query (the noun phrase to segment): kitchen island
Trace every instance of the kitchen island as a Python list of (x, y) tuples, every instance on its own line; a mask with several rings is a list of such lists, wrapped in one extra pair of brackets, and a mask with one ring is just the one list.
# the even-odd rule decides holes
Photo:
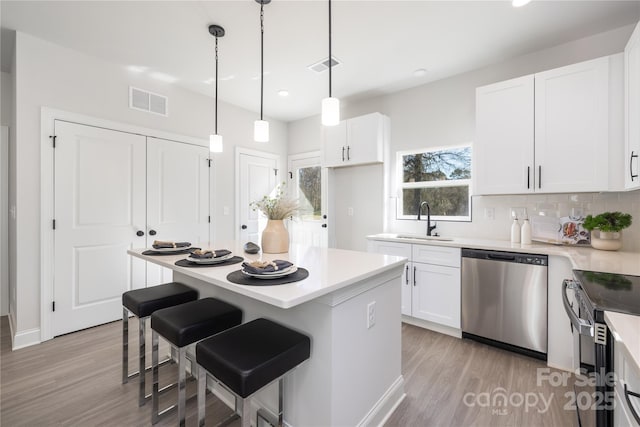
[[(186, 255), (143, 256), (144, 249), (128, 250), (130, 255), (172, 270), (174, 280), (198, 288), (201, 297), (215, 297), (243, 308), (244, 322), (263, 317), (282, 323), (311, 337), (311, 357), (287, 376), (285, 382), (285, 422), (291, 426), (336, 426), (379, 425), (389, 416), (404, 397), (404, 382), (401, 372), (401, 346), (400, 281), (406, 259), (399, 257), (335, 249), (292, 245), (289, 252), (284, 254), (245, 254), (240, 242), (226, 241), (213, 244), (197, 244), (201, 248), (227, 249), (249, 261), (259, 259), (267, 260), (280, 259), (288, 260), (309, 271), (309, 277), (299, 282), (280, 285), (251, 286), (234, 284), (226, 279), (228, 274), (241, 268), (241, 264), (192, 268), (175, 266), (175, 262), (184, 259)], [(277, 406), (277, 388), (271, 387), (259, 393), (255, 400), (273, 412)]]

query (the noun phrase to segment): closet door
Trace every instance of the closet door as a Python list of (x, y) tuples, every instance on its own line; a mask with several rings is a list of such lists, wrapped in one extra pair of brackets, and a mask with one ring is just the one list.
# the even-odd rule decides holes
[[(209, 235), (209, 148), (156, 138), (147, 137), (147, 247), (151, 246), (154, 240), (187, 241), (196, 244), (208, 245)], [(148, 262), (147, 269), (147, 286), (168, 282), (172, 280), (172, 271)]]
[(146, 246), (145, 237), (136, 234), (145, 231), (145, 137), (137, 135), (55, 120), (56, 147), (55, 152), (55, 184), (54, 289), (53, 336), (59, 335), (115, 320), (122, 316), (121, 294), (128, 290), (145, 286), (144, 261), (130, 257), (126, 250)]

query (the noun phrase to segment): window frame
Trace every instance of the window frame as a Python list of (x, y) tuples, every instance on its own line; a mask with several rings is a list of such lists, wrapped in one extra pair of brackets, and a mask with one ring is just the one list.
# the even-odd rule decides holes
[(469, 211), (468, 215), (462, 216), (453, 216), (431, 215), (431, 220), (437, 221), (458, 222), (472, 222), (472, 207), (473, 163), (472, 159), (470, 164), (471, 172), (471, 178), (465, 179), (433, 181), (404, 182), (404, 172), (403, 157), (408, 155), (465, 148), (469, 148), (473, 153), (473, 142), (469, 142), (461, 144), (446, 146), (428, 147), (417, 149), (398, 151), (396, 153), (396, 169), (397, 187), (396, 220), (417, 220), (417, 214), (413, 215), (403, 215), (403, 205), (404, 190), (409, 189), (436, 188), (466, 186), (468, 187), (468, 201)]

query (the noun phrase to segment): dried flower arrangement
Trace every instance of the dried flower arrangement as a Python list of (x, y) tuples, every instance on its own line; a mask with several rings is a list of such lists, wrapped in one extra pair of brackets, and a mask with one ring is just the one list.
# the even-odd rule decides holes
[(288, 196), (285, 189), (286, 183), (284, 181), (276, 187), (272, 193), (273, 195), (265, 196), (260, 200), (251, 202), (250, 206), (254, 211), (259, 210), (270, 220), (283, 220), (297, 213), (299, 206), (298, 200)]

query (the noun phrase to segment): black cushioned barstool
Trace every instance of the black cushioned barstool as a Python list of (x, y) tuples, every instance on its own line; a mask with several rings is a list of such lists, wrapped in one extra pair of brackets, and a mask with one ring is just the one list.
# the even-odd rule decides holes
[(279, 389), (278, 427), (283, 425), (283, 383), (284, 375), (310, 357), (310, 337), (266, 319), (257, 319), (228, 330), (198, 343), (196, 347), (196, 356), (198, 367), (198, 426), (204, 426), (205, 414), (206, 379), (208, 373), (236, 396), (236, 410), (242, 415), (242, 427), (250, 427), (250, 408), (249, 399), (256, 392), (277, 380)]
[(160, 335), (175, 348), (178, 354), (178, 416), (180, 425), (185, 425), (186, 381), (186, 369), (187, 347), (211, 336), (240, 324), (242, 320), (242, 310), (223, 301), (213, 298), (204, 298), (177, 306), (167, 308), (155, 311), (151, 317), (152, 341), (152, 365), (153, 377), (152, 400), (152, 423), (156, 423), (161, 415), (174, 408), (176, 404), (159, 413), (158, 341)]
[[(173, 306), (198, 299), (198, 291), (183, 284), (175, 282), (129, 291), (122, 294), (123, 314), (123, 353), (122, 384), (128, 383), (128, 378), (139, 375), (139, 406), (143, 406), (145, 402), (145, 354), (146, 350), (145, 339), (146, 319), (156, 310)], [(129, 313), (133, 314), (139, 318), (139, 371), (131, 374), (128, 373), (128, 327)]]

